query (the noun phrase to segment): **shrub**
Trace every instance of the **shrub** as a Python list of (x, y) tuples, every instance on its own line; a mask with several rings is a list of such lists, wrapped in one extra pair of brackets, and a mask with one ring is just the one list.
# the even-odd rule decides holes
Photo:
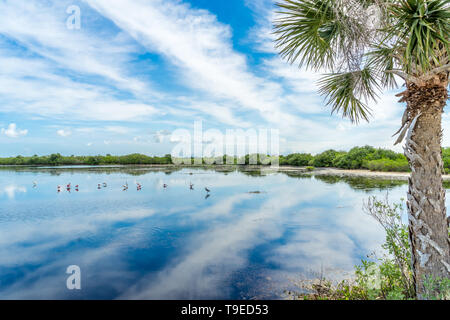
[(400, 160), (382, 159), (378, 159), (380, 160), (376, 160), (368, 161), (366, 165), (369, 170), (373, 171), (394, 172), (409, 172), (410, 170), (408, 162), (405, 158), (405, 160), (399, 159)]
[(370, 154), (375, 152), (375, 148), (368, 146), (363, 147), (358, 147), (352, 148), (349, 152), (345, 154), (337, 160), (335, 165), (340, 168), (349, 169), (357, 169), (361, 168), (363, 162)]
[(315, 156), (312, 165), (316, 167), (331, 167), (333, 166), (333, 162), (338, 155), (343, 153), (333, 150), (328, 150), (324, 152)]
[(285, 163), (288, 165), (295, 166), (308, 166), (311, 160), (315, 159), (314, 158), (311, 154), (299, 153), (294, 153), (296, 154), (292, 154), (288, 155), (285, 159)]

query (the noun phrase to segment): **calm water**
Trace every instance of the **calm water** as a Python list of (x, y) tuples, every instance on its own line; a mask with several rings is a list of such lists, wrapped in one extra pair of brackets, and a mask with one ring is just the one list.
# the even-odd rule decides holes
[[(393, 201), (405, 196), (406, 184), (387, 181), (290, 176), (282, 173), (270, 174), (245, 173), (237, 171), (221, 172), (187, 168), (177, 171), (105, 168), (61, 169), (0, 169), (0, 299), (45, 299), (223, 299), (282, 298), (284, 290), (293, 288), (293, 280), (312, 276), (312, 270), (342, 275), (383, 242), (384, 234), (375, 221), (361, 211), (362, 201), (372, 195), (384, 196), (388, 190)], [(70, 265), (79, 265), (82, 273), (82, 291), (69, 291), (66, 287), (66, 268)], [(79, 191), (57, 193), (57, 185), (65, 186), (69, 183), (80, 186)], [(104, 182), (109, 186), (99, 190), (96, 185)], [(206, 197), (205, 185), (211, 189), (210, 197)], [(127, 192), (121, 188), (127, 181), (130, 186)], [(141, 192), (136, 189), (136, 181), (143, 185)], [(195, 190), (188, 189), (191, 181)]]

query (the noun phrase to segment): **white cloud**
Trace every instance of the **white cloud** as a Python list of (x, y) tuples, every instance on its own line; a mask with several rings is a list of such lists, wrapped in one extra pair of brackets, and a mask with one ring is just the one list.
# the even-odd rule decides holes
[(7, 129), (2, 128), (1, 131), (1, 133), (11, 138), (16, 138), (27, 135), (28, 134), (28, 130), (24, 129), (25, 130), (19, 130), (18, 131), (17, 126), (15, 123), (11, 123), (8, 127)]
[(163, 143), (166, 137), (169, 137), (171, 134), (171, 132), (166, 130), (159, 130), (161, 131), (157, 131), (153, 136), (153, 138), (154, 142), (159, 143)]
[(2, 13), (0, 21), (0, 32), (18, 41), (29, 49), (63, 67), (78, 72), (97, 75), (106, 78), (122, 87), (132, 90), (141, 91), (147, 89), (144, 83), (126, 75), (121, 64), (127, 60), (128, 53), (133, 50), (131, 42), (121, 35), (113, 37), (101, 37), (105, 34), (101, 31), (97, 36), (83, 29), (75, 31), (67, 28), (65, 23), (66, 17), (66, 4), (56, 1), (48, 1), (44, 4), (28, 1), (7, 0), (0, 3), (0, 9)]
[[(278, 99), (280, 89), (276, 83), (256, 76), (250, 71), (245, 56), (235, 51), (232, 46), (231, 31), (229, 27), (218, 22), (215, 16), (204, 10), (196, 10), (178, 1), (162, 1), (158, 0), (146, 1), (139, 0), (133, 2), (118, 0), (113, 2), (104, 0), (94, 1), (86, 0), (90, 5), (121, 28), (126, 31), (140, 43), (148, 49), (164, 56), (179, 69), (183, 76), (184, 83), (194, 89), (201, 90), (212, 98), (221, 101), (226, 99), (228, 108), (233, 109), (243, 108), (259, 111), (261, 116), (269, 122), (286, 125), (295, 123), (295, 116), (283, 111)], [(228, 115), (225, 120), (233, 119)]]
[[(43, 4), (27, 1), (6, 1), (0, 2), (0, 65), (0, 95), (2, 99), (0, 106), (0, 112), (13, 112), (19, 108), (23, 114), (37, 115), (46, 118), (111, 121), (124, 120), (142, 120), (156, 114), (157, 110), (148, 101), (161, 98), (161, 94), (153, 91), (149, 80), (143, 81), (129, 71), (132, 55), (143, 51), (132, 38), (121, 32), (104, 28), (98, 28), (93, 32), (89, 30), (89, 24), (79, 30), (68, 30), (65, 23), (67, 17), (65, 4), (58, 1), (47, 1)], [(127, 99), (117, 97), (117, 92), (127, 92)], [(84, 19), (90, 19), (87, 8), (82, 12)], [(95, 77), (95, 81), (83, 82), (91, 77)], [(10, 43), (17, 43), (20, 49)]]
[[(378, 105), (370, 104), (375, 109), (372, 123), (356, 127), (336, 116), (330, 116), (330, 108), (325, 107), (321, 97), (317, 93), (316, 81), (320, 75), (291, 66), (276, 55), (268, 55), (262, 60), (250, 60), (233, 47), (234, 40), (231, 26), (223, 24), (211, 12), (195, 9), (179, 0), (140, 0), (130, 1), (85, 0), (88, 6), (82, 11), (84, 22), (81, 30), (67, 30), (65, 23), (66, 16), (64, 4), (57, 1), (47, 1), (41, 6), (33, 2), (4, 0), (0, 4), (0, 113), (21, 112), (32, 119), (82, 121), (115, 121), (112, 126), (83, 124), (86, 128), (72, 129), (73, 133), (91, 133), (127, 135), (128, 142), (139, 133), (136, 128), (117, 125), (117, 122), (161, 122), (170, 130), (190, 126), (194, 120), (202, 119), (209, 125), (249, 128), (262, 127), (280, 129), (281, 138), (287, 142), (281, 145), (282, 152), (291, 151), (319, 152), (327, 148), (347, 148), (357, 144), (369, 144), (392, 148), (391, 134), (397, 129), (402, 109), (391, 92), (384, 95)], [(246, 4), (255, 12), (256, 24), (249, 34), (247, 42), (252, 41), (256, 48), (268, 54), (275, 54), (271, 32), (275, 9), (274, 0), (246, 0)], [(151, 69), (135, 72), (136, 55), (147, 51), (163, 56), (170, 67), (168, 77), (178, 78), (183, 86), (183, 94), (154, 90)], [(164, 136), (151, 134), (156, 142), (171, 143)], [(116, 26), (103, 27), (104, 18), (111, 20)], [(103, 135), (100, 141), (114, 139)], [(10, 43), (17, 43), (20, 49)]]
[(62, 137), (67, 137), (71, 135), (72, 134), (71, 131), (66, 131), (68, 130), (59, 129), (61, 130), (57, 130), (57, 135), (61, 136)]
[[(13, 112), (19, 107), (23, 113), (40, 115), (46, 117), (79, 120), (99, 120), (104, 121), (133, 120), (137, 121), (158, 113), (157, 109), (150, 105), (134, 100), (120, 100), (114, 98), (115, 91), (107, 87), (76, 82), (69, 78), (60, 76), (52, 73), (52, 67), (46, 62), (39, 60), (16, 58), (11, 61), (3, 56), (0, 48), (0, 68), (7, 66), (8, 72), (3, 72), (0, 76), (0, 94), (4, 101), (0, 107), (0, 111), (7, 112)], [(24, 66), (29, 71), (29, 75), (22, 74)]]

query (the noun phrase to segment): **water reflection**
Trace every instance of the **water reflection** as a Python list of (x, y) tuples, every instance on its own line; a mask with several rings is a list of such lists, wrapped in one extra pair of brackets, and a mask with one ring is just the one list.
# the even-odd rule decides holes
[(4, 194), (10, 199), (14, 199), (16, 194), (19, 193), (26, 193), (27, 191), (28, 190), (24, 187), (15, 185), (4, 185), (6, 186), (2, 186), (0, 190), (0, 195)]
[[(386, 189), (390, 189), (390, 199), (397, 200), (404, 196), (406, 189), (404, 183), (355, 179), (342, 179), (286, 174), (262, 174), (255, 170), (238, 171), (233, 169), (217, 171), (190, 168), (186, 169), (128, 168), (71, 168), (65, 169), (27, 168), (0, 170), (0, 182), (12, 181), (17, 189), (27, 191), (0, 192), (0, 298), (118, 299), (222, 299), (279, 298), (291, 284), (290, 280), (308, 272), (325, 267), (347, 271), (368, 253), (378, 248), (384, 237), (379, 225), (361, 211), (362, 201), (370, 194), (384, 194)], [(74, 264), (80, 266), (82, 271), (82, 291), (68, 291), (65, 287), (66, 267)], [(80, 186), (79, 193), (56, 192), (56, 185), (65, 185), (70, 182)], [(121, 189), (125, 182), (142, 184), (141, 192), (131, 187), (126, 193)], [(97, 184), (107, 182), (108, 188), (97, 189)], [(38, 181), (37, 188), (27, 188), (33, 181)], [(204, 186), (212, 190), (207, 200)], [(189, 189), (192, 182), (194, 190)]]

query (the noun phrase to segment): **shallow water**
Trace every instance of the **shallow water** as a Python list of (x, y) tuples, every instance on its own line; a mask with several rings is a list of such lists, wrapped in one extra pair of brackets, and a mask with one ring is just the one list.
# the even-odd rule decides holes
[[(341, 277), (370, 252), (377, 250), (384, 239), (384, 233), (373, 219), (362, 212), (362, 202), (371, 195), (385, 196), (388, 189), (390, 199), (397, 201), (406, 195), (405, 183), (365, 179), (341, 179), (333, 177), (315, 177), (278, 173), (264, 174), (236, 171), (224, 172), (187, 168), (178, 171), (135, 168), (53, 168), (0, 169), (0, 299), (274, 299), (283, 298), (284, 290), (296, 289), (292, 280), (314, 276), (313, 272), (324, 270), (331, 277)], [(77, 264), (81, 269), (81, 290), (67, 290), (66, 285), (66, 267)], [(78, 190), (57, 192), (57, 185), (65, 186), (69, 183), (80, 186)], [(97, 184), (107, 182), (107, 187), (98, 189)], [(211, 189), (210, 197), (206, 197), (205, 186)], [(139, 192), (136, 187), (137, 182), (143, 186)], [(127, 182), (128, 192), (121, 188)], [(195, 190), (188, 189), (191, 181)]]

